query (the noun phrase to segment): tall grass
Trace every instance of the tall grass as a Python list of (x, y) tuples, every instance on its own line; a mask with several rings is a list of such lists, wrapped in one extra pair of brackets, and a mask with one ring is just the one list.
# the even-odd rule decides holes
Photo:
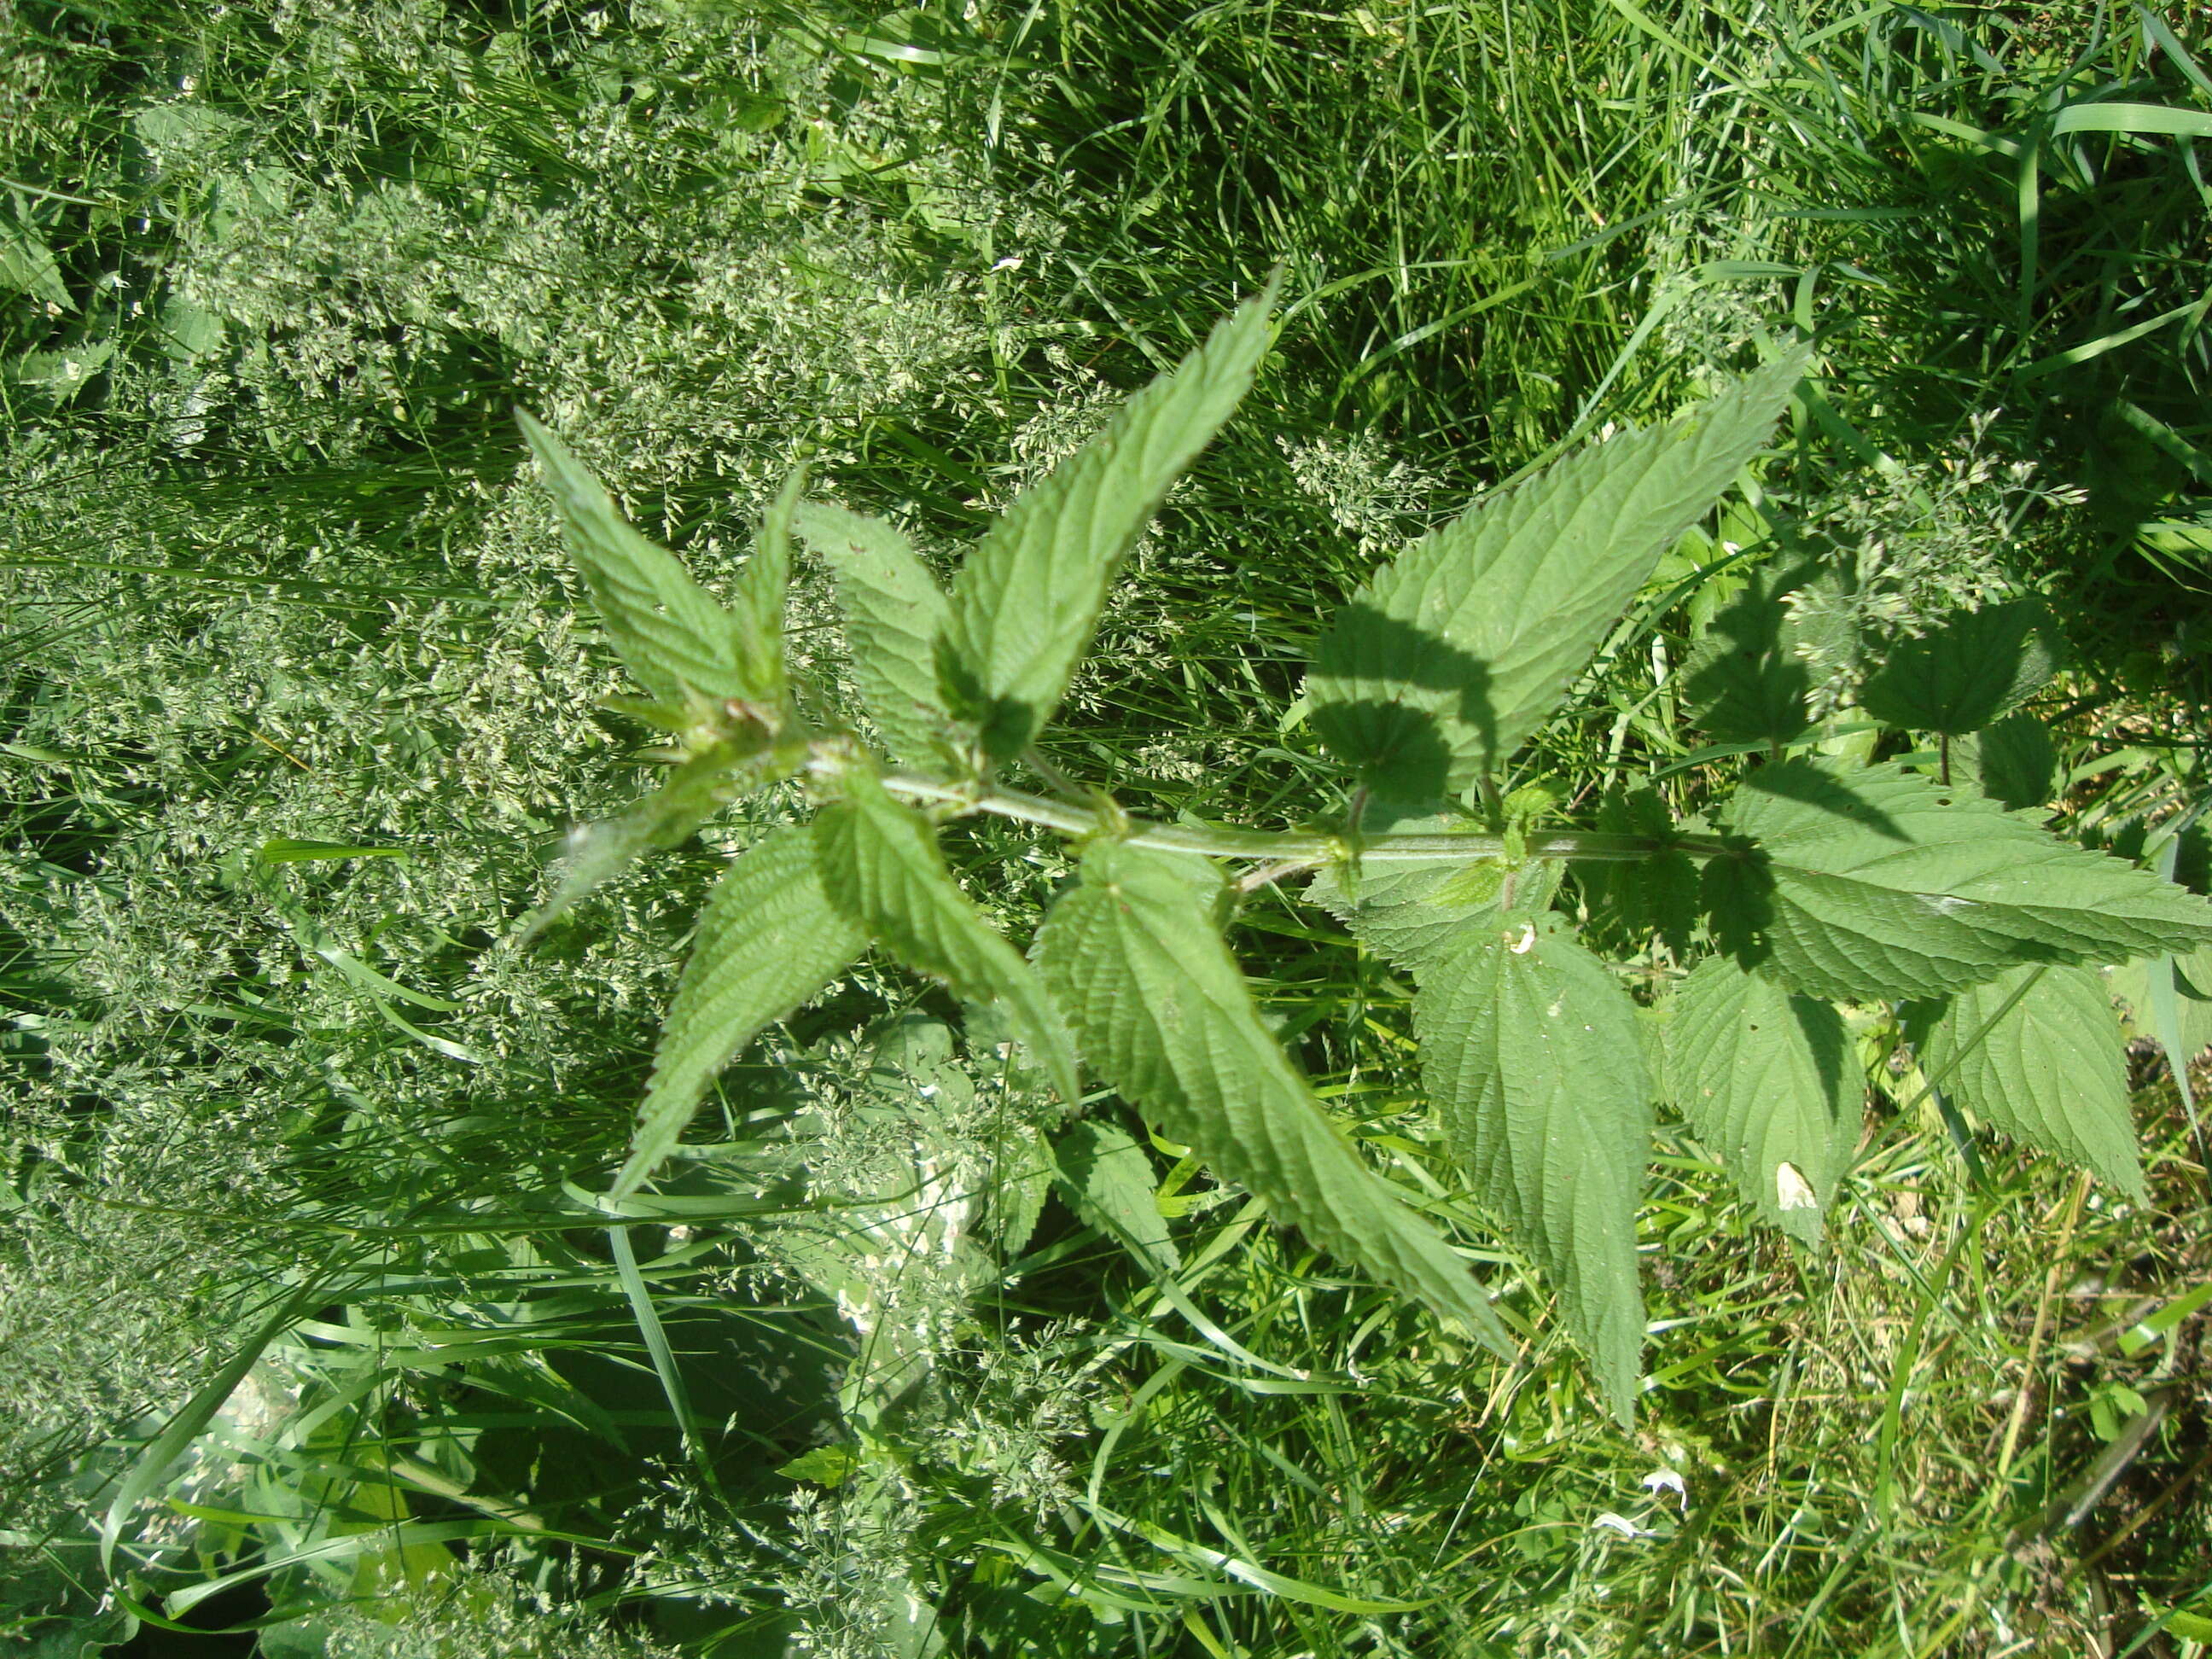
[[(1642, 1224), (1658, 1328), (1639, 1431), (1601, 1419), (1514, 1261), (1486, 1257), (1528, 1352), (1510, 1368), (1460, 1348), (1150, 1146), (1180, 1264), (1170, 1276), (1047, 1190), (1034, 1097), (927, 988), (867, 969), (730, 1077), (669, 1200), (614, 1217), (597, 1207), (698, 894), (758, 824), (733, 816), (596, 898), (533, 952), (510, 943), (568, 830), (638, 793), (640, 733), (596, 706), (619, 683), (519, 461), (512, 404), (556, 423), (710, 582), (802, 441), (827, 493), (897, 517), (941, 554), (1280, 259), (1297, 297), (1258, 393), (1149, 537), (1052, 756), (1166, 814), (1285, 823), (1325, 808), (1332, 778), (1290, 709), (1316, 611), (1381, 550), (1601, 423), (1670, 409), (1763, 328), (1820, 327), (1833, 368), (1800, 472), (1772, 478), (1769, 517), (1868, 574), (1859, 593), (1910, 608), (1987, 584), (2064, 583), (2081, 661), (2061, 702), (2071, 814), (2111, 842), (2200, 800), (2203, 195), (2188, 138), (2126, 111), (2212, 107), (2179, 10), (1540, 3), (1493, 8), (1121, 5), (179, 8), (140, 1), (95, 10), (24, 4), (5, 20), (8, 446), (0, 963), (11, 1096), (0, 1269), (0, 1615), (37, 1642), (121, 1640), (126, 1595), (146, 1653), (195, 1651), (171, 1624), (265, 1624), (266, 1654), (1999, 1654), (2184, 1650), (2152, 1624), (2207, 1582), (2197, 1319), (2138, 1344), (2128, 1331), (2203, 1274), (2203, 1192), (2170, 1080), (2140, 1077), (2155, 1203), (2130, 1209), (2025, 1164), (1961, 1173), (1905, 1079), (1884, 1079), (1829, 1256), (1757, 1244), (1716, 1167), (1674, 1130)], [(1402, 985), (1282, 895), (1258, 895), (1239, 939), (1247, 968), (1322, 1089), (1405, 1181), (1427, 1181)], [(1611, 766), (1697, 766), (1667, 702), (1698, 616), (1650, 608), (1530, 766), (1576, 793)], [(295, 1309), (173, 1468), (147, 1464), (156, 1434), (288, 1301)], [(145, 1471), (110, 1585), (97, 1564), (98, 1524), (131, 1470)], [(896, 1473), (851, 1473), (864, 1425)], [(811, 575), (793, 616), (819, 631), (830, 615)]]

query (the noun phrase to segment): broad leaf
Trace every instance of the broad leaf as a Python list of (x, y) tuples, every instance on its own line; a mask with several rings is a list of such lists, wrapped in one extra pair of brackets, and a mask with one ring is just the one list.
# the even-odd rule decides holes
[[(1560, 880), (1557, 863), (1535, 864), (1512, 870), (1493, 857), (1462, 865), (1378, 862), (1323, 867), (1310, 881), (1304, 896), (1334, 915), (1368, 949), (1408, 971), (1455, 951), (1471, 930), (1488, 927), (1503, 903), (1539, 908), (1548, 903)], [(1434, 835), (1465, 830), (1465, 818), (1371, 801), (1363, 816), (1363, 833)]]
[(1716, 858), (1707, 865), (1707, 892), (1723, 943), (1749, 966), (1764, 963), (1784, 985), (1810, 995), (1843, 1000), (1936, 996), (1988, 980), (2023, 963), (2112, 960), (2212, 943), (2212, 903), (2147, 872), (2052, 837), (2028, 815), (2008, 811), (1963, 785), (1948, 787), (1889, 763), (1856, 769), (1793, 760), (1761, 768), (1747, 777), (1729, 807), (1729, 827), (1756, 844), (1749, 856)]
[(1789, 353), (1722, 395), (1663, 426), (1617, 436), (1565, 459), (1407, 548), (1356, 594), (1321, 645), (1308, 686), (1315, 728), (1379, 791), (1410, 799), (1452, 797), (1501, 765), (1548, 717), (1627, 604), (1675, 540), (1696, 522), (1764, 445), (1808, 360), (1801, 349)]
[(2008, 808), (2044, 812), (2057, 793), (2059, 757), (2045, 720), (2031, 714), (2016, 713), (1953, 742), (1950, 753), (1954, 775), (1976, 781), (1984, 794)]
[(1882, 667), (1867, 678), (1857, 698), (1865, 711), (1887, 724), (1957, 738), (1986, 726), (2009, 712), (2050, 679), (2057, 666), (2048, 635), (2050, 619), (2043, 606), (2033, 600), (2019, 600), (1950, 615), (1921, 637), (1900, 640), (1892, 647)]
[(2197, 1000), (2212, 1002), (2212, 947), (2202, 947), (2186, 954), (2177, 953), (2174, 964), (2179, 988), (2185, 997)]
[(765, 1029), (817, 994), (862, 953), (865, 933), (832, 906), (818, 877), (811, 836), (803, 828), (777, 830), (737, 859), (710, 896), (661, 1034), (647, 1097), (641, 1106), (631, 1152), (611, 1190), (617, 1199), (635, 1192), (676, 1146), (714, 1074)]
[(872, 771), (857, 768), (842, 776), (843, 798), (824, 807), (815, 822), (815, 837), (823, 879), (832, 903), (907, 966), (943, 981), (956, 995), (971, 1002), (997, 1004), (1017, 1036), (1032, 1050), (1056, 1089), (1071, 1106), (1081, 1099), (1068, 1038), (1029, 963), (986, 920), (963, 892), (944, 860), (933, 829), (923, 815), (891, 798)]
[(1753, 572), (1742, 593), (1719, 611), (1683, 666), (1681, 683), (1697, 723), (1722, 743), (1761, 743), (1778, 746), (1793, 742), (1813, 728), (1808, 706), (1812, 685), (1810, 665), (1797, 649), (1801, 631), (1786, 601), (1790, 593), (1810, 577), (1809, 569), (1799, 566), (1788, 569), (1765, 568)]
[(757, 683), (739, 658), (735, 623), (672, 555), (641, 536), (629, 525), (600, 483), (562, 441), (526, 412), (517, 410), (517, 419), (543, 470), (571, 553), (623, 661), (640, 684), (665, 702), (682, 705), (688, 690), (710, 698), (764, 699), (769, 690)]
[(945, 741), (951, 724), (939, 696), (932, 647), (949, 610), (943, 593), (904, 536), (886, 522), (821, 503), (801, 504), (793, 526), (834, 572), (852, 668), (861, 695), (892, 756), (909, 763), (925, 760)]
[(1635, 1215), (1650, 1149), (1651, 1113), (1633, 1003), (1601, 963), (1577, 943), (1561, 917), (1526, 914), (1501, 918), (1455, 956), (1424, 971), (1413, 1006), (1426, 1090), (1470, 1178), (1470, 1189), (1558, 1285), (1568, 1322), (1589, 1355), (1601, 1392), (1622, 1422), (1632, 1417), (1644, 1328), (1635, 1255)]
[(1790, 994), (1762, 976), (1746, 973), (1730, 958), (1715, 956), (1699, 965), (1675, 990), (1666, 1038), (1668, 1094), (1702, 1141), (1717, 1153), (1760, 1218), (1812, 1245), (1820, 1241), (1823, 1217), (1854, 1150), (1860, 1127), (1863, 1087), (1842, 1018), (1832, 1005)]
[(957, 717), (973, 725), (988, 756), (1000, 760), (1018, 754), (1050, 719), (1091, 641), (1109, 586), (1130, 549), (1178, 476), (1213, 435), (1249, 387), (1268, 338), (1267, 317), (1277, 292), (1273, 283), (1218, 325), (1203, 346), (1121, 405), (1099, 435), (1019, 497), (971, 550), (955, 579), (946, 623), (937, 644), (936, 667), (947, 705)]
[(1177, 1141), (1190, 1146), (1218, 1176), (1245, 1187), (1320, 1246), (1510, 1352), (1510, 1343), (1465, 1264), (1392, 1183), (1371, 1170), (1314, 1098), (1305, 1080), (1261, 1024), (1243, 976), (1213, 925), (1226, 893), (1219, 873), (1203, 859), (1099, 840), (1085, 849), (1080, 882), (1057, 901), (1037, 939), (1038, 965), (1091, 1060), (1109, 1083)]
[(1063, 1134), (1053, 1150), (1060, 1188), (1070, 1206), (1083, 1220), (1123, 1246), (1155, 1272), (1172, 1272), (1179, 1264), (1179, 1255), (1157, 1200), (1158, 1182), (1152, 1162), (1138, 1142), (1116, 1124), (1082, 1121)]
[(1954, 994), (1919, 1045), (1922, 1067), (1958, 1104), (1984, 1122), (2082, 1167), (2132, 1197), (2144, 1194), (2135, 1128), (2130, 1114), (2123, 1048), (2111, 998), (2099, 976), (2089, 969), (2052, 964), (2017, 969)]

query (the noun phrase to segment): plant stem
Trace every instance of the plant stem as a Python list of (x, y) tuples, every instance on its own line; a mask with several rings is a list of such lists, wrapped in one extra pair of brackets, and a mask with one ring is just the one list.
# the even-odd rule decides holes
[[(1133, 845), (1216, 857), (1322, 865), (1349, 861), (1354, 856), (1351, 842), (1337, 836), (1309, 832), (1267, 832), (1158, 823), (1132, 818), (1126, 838)], [(1076, 836), (1096, 836), (1109, 828), (1097, 811), (1018, 792), (893, 773), (882, 780), (886, 789), (909, 800), (936, 802), (1040, 825)], [(1571, 831), (1525, 837), (1526, 858), (1615, 861), (1637, 861), (1667, 851), (1699, 858), (1729, 855), (1734, 849), (1711, 839)], [(1486, 833), (1362, 836), (1356, 854), (1362, 864), (1462, 863), (1507, 856), (1504, 837)]]

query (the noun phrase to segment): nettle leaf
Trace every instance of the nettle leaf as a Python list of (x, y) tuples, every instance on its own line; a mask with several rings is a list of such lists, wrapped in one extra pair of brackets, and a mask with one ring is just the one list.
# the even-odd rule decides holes
[(719, 745), (677, 766), (660, 788), (638, 802), (620, 817), (575, 827), (568, 832), (556, 891), (525, 925), (520, 938), (526, 944), (568, 909), (620, 873), (648, 851), (678, 847), (726, 801), (726, 779), (739, 758), (733, 749)]
[(1957, 738), (1985, 726), (2004, 715), (2050, 680), (2057, 665), (2049, 635), (2050, 617), (2039, 601), (2020, 600), (1949, 616), (1923, 636), (1901, 640), (1892, 647), (1883, 665), (1866, 679), (1857, 699), (1866, 712), (1887, 724)]
[(572, 555), (623, 661), (638, 682), (664, 702), (685, 703), (687, 690), (708, 697), (766, 701), (769, 690), (758, 684), (739, 656), (734, 619), (694, 580), (676, 556), (642, 537), (630, 526), (597, 478), (561, 440), (523, 410), (516, 417), (540, 465)]
[(2058, 787), (2059, 757), (2045, 722), (2030, 713), (2014, 714), (1954, 741), (1950, 756), (1954, 772), (1977, 781), (1983, 793), (2008, 808), (2040, 811), (2047, 809)]
[(1948, 787), (1888, 763), (1857, 769), (1798, 759), (1762, 767), (1746, 777), (1727, 810), (1729, 827), (1756, 844), (1751, 855), (1709, 861), (1705, 891), (1722, 942), (1747, 966), (1762, 966), (1795, 991), (1836, 1000), (1937, 996), (1987, 981), (2022, 963), (2112, 960), (2212, 943), (2212, 903), (2147, 872), (2053, 837), (2028, 815), (2008, 811), (1962, 784)]
[[(1408, 971), (1455, 951), (1470, 930), (1489, 927), (1502, 905), (1540, 908), (1547, 904), (1560, 882), (1560, 868), (1555, 861), (1510, 868), (1494, 857), (1460, 866), (1379, 862), (1324, 867), (1313, 877), (1304, 896), (1336, 917), (1370, 951)], [(1466, 830), (1464, 817), (1372, 800), (1362, 816), (1362, 833), (1434, 835)]]
[(943, 741), (951, 724), (939, 695), (932, 646), (949, 611), (944, 593), (901, 532), (884, 521), (817, 501), (799, 507), (794, 528), (833, 569), (854, 677), (864, 701), (892, 755), (904, 762), (925, 761)]
[(1204, 345), (1121, 405), (1099, 434), (1019, 497), (969, 552), (954, 581), (948, 616), (936, 644), (936, 670), (946, 705), (959, 720), (973, 724), (988, 754), (995, 760), (1017, 755), (1048, 721), (1091, 643), (1108, 591), (1130, 549), (1174, 482), (1221, 426), (1249, 387), (1268, 339), (1267, 319), (1278, 290), (1274, 283), (1216, 327)]
[(1763, 976), (1746, 973), (1730, 958), (1716, 956), (1701, 963), (1675, 990), (1665, 1040), (1667, 1092), (1703, 1142), (1716, 1152), (1762, 1218), (1812, 1246), (1820, 1241), (1823, 1217), (1857, 1142), (1863, 1089), (1842, 1018), (1832, 1005), (1791, 994)]
[(2134, 1198), (2144, 1195), (2136, 1131), (2130, 1114), (2123, 1044), (2110, 994), (2096, 972), (2068, 964), (2021, 967), (1954, 994), (1942, 1011), (1919, 1010), (1914, 1023), (1927, 1031), (1918, 1048), (1921, 1065), (1955, 1103), (1983, 1121), (2080, 1166)]
[(2200, 1001), (2212, 1001), (2212, 947), (2202, 947), (2187, 953), (2175, 953), (2174, 965), (2179, 989), (2184, 996)]
[(1808, 567), (1753, 570), (1743, 592), (1718, 612), (1683, 666), (1681, 683), (1697, 723), (1722, 743), (1761, 743), (1778, 746), (1794, 742), (1814, 728), (1809, 712), (1812, 669), (1798, 648), (1802, 634), (1786, 599), (1810, 577)]
[(1062, 1193), (1081, 1219), (1123, 1245), (1155, 1272), (1173, 1272), (1179, 1265), (1180, 1256), (1157, 1200), (1158, 1180), (1151, 1160), (1137, 1140), (1116, 1124), (1090, 1121), (1074, 1124), (1054, 1145), (1054, 1160)]
[(635, 1192), (676, 1146), (715, 1073), (769, 1025), (785, 1018), (838, 977), (866, 950), (866, 933), (831, 904), (818, 876), (811, 834), (803, 827), (776, 829), (733, 862), (708, 898), (659, 1042), (647, 1095), (641, 1106), (631, 1152), (611, 1190), (617, 1199)]
[(1499, 766), (1547, 719), (1626, 606), (1676, 539), (1704, 514), (1766, 441), (1809, 360), (1804, 349), (1791, 351), (1722, 395), (1662, 426), (1613, 437), (1559, 462), (1408, 547), (1355, 594), (1321, 645), (1307, 685), (1315, 729), (1378, 791), (1408, 799), (1452, 797)]
[(1211, 863), (1194, 856), (1098, 840), (1085, 849), (1079, 883), (1057, 900), (1037, 938), (1037, 965), (1090, 1058), (1109, 1083), (1225, 1180), (1241, 1184), (1322, 1248), (1510, 1352), (1510, 1344), (1465, 1263), (1392, 1183), (1368, 1167), (1261, 1023), (1243, 976), (1213, 924), (1226, 896), (1224, 881)]
[(804, 466), (793, 468), (764, 516), (752, 555), (732, 583), (729, 611), (735, 651), (744, 679), (755, 688), (754, 696), (761, 702), (781, 703), (786, 690), (784, 641), (787, 599), (790, 577), (790, 535), (806, 481)]
[(987, 921), (962, 890), (944, 860), (933, 828), (922, 814), (890, 797), (873, 773), (855, 768), (841, 779), (844, 796), (823, 808), (814, 825), (821, 876), (832, 903), (905, 965), (944, 982), (956, 995), (972, 1002), (998, 1005), (1015, 1036), (1032, 1050), (1062, 1098), (1073, 1105), (1081, 1099), (1069, 1038), (1028, 963)]
[(1635, 1255), (1635, 1218), (1653, 1122), (1633, 1002), (1601, 963), (1577, 943), (1560, 916), (1504, 916), (1452, 958), (1423, 971), (1413, 1008), (1425, 1085), (1478, 1198), (1559, 1286), (1566, 1319), (1589, 1356), (1601, 1395), (1624, 1424), (1632, 1418), (1644, 1326)]

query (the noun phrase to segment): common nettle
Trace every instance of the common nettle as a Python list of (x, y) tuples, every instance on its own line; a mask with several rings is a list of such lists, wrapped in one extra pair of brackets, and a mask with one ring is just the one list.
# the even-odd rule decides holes
[[(2045, 619), (2025, 599), (1961, 613), (1892, 648), (1859, 688), (1860, 713), (1936, 742), (1928, 764), (1841, 757), (1825, 736), (1792, 597), (1817, 571), (1754, 569), (1681, 676), (1707, 734), (1751, 758), (1732, 794), (1697, 823), (1675, 822), (1650, 787), (1609, 789), (1580, 826), (1544, 791), (1500, 787), (1663, 560), (1761, 454), (1814, 357), (1799, 344), (1669, 422), (1609, 434), (1399, 550), (1352, 596), (1320, 639), (1304, 691), (1309, 723), (1346, 769), (1343, 803), (1291, 832), (1143, 823), (1034, 752), (1091, 643), (1111, 583), (1164, 494), (1248, 391), (1268, 341), (1272, 288), (1239, 308), (1179, 366), (1127, 400), (1091, 441), (1013, 501), (942, 587), (893, 526), (784, 489), (725, 605), (626, 523), (605, 490), (550, 431), (522, 416), (587, 586), (644, 697), (628, 707), (670, 736), (670, 780), (629, 816), (581, 837), (547, 916), (651, 846), (672, 844), (736, 794), (800, 778), (817, 808), (810, 822), (774, 830), (735, 860), (700, 916), (614, 1199), (653, 1179), (720, 1066), (873, 949), (987, 1006), (1070, 1107), (1085, 1102), (1086, 1072), (1315, 1243), (1504, 1352), (1513, 1341), (1468, 1266), (1411, 1192), (1373, 1170), (1265, 1023), (1223, 935), (1242, 890), (1294, 877), (1368, 949), (1410, 975), (1422, 1078), (1438, 1131), (1473, 1198), (1550, 1279), (1612, 1412), (1631, 1416), (1644, 1334), (1634, 1224), (1657, 1103), (1679, 1110), (1765, 1220), (1814, 1246), (1859, 1138), (1865, 1079), (1844, 1010), (1891, 1009), (1926, 1085), (1952, 1109), (2084, 1166), (2124, 1194), (2142, 1190), (2114, 1011), (2096, 965), (2142, 958), (2154, 1009), (2211, 989), (2212, 905), (2156, 874), (2057, 838), (2030, 811), (2041, 727), (2016, 710), (2052, 673)], [(1080, 863), (1023, 951), (987, 920), (946, 866), (939, 827), (983, 813), (1072, 839)], [(786, 668), (783, 608), (795, 535), (832, 570), (869, 737), (826, 721)], [(1619, 945), (1657, 939), (1679, 973), (1627, 975)], [(1656, 1018), (1641, 1013), (1630, 979), (1662, 982)], [(1018, 765), (1048, 783), (1040, 794), (1001, 781)]]

